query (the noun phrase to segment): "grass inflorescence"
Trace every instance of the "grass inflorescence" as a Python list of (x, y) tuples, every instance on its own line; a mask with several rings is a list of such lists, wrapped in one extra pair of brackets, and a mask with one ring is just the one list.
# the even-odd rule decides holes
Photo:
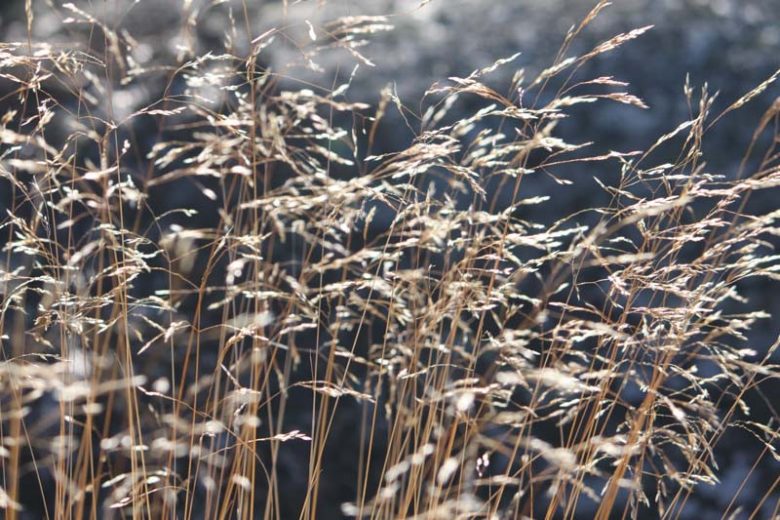
[[(718, 444), (731, 429), (746, 430), (763, 458), (776, 458), (778, 416), (764, 391), (777, 383), (777, 343), (756, 346), (748, 336), (771, 317), (739, 290), (744, 280), (780, 278), (777, 245), (780, 211), (748, 212), (750, 196), (780, 184), (777, 100), (755, 124), (749, 149), (732, 151), (740, 171), (711, 172), (704, 145), (719, 121), (774, 87), (780, 71), (721, 110), (707, 86), (683, 86), (691, 114), (642, 150), (609, 151), (582, 134), (577, 142), (564, 141), (558, 127), (606, 104), (621, 103), (634, 110), (652, 110), (618, 78), (585, 76), (586, 65), (652, 29), (630, 29), (576, 56), (571, 45), (609, 3), (602, 1), (566, 35), (554, 62), (534, 73), (516, 67), (517, 55), (434, 85), (413, 105), (389, 85), (372, 104), (350, 98), (352, 80), (375, 65), (363, 49), (405, 14), (336, 16), (322, 24), (286, 16), (284, 24), (258, 32), (249, 3), (184, 1), (175, 48), (155, 48), (152, 35), (134, 34), (122, 23), (141, 2), (115, 2), (116, 6), (25, 4), (28, 40), (0, 44), (0, 75), (4, 89), (0, 110), (0, 389), (0, 505), (7, 518), (474, 518), (679, 518), (698, 489), (719, 483)], [(323, 71), (317, 57), (340, 52), (358, 66), (326, 88), (295, 76)], [(745, 507), (738, 489), (724, 514), (777, 515), (777, 480), (765, 483), (758, 502)], [(230, 20), (219, 43), (205, 48), (197, 39), (199, 27), (218, 9)], [(570, 213), (556, 201), (561, 192), (580, 189), (592, 194), (594, 204)], [(36, 19), (55, 14), (62, 38), (53, 43), (34, 37)], [(278, 44), (296, 48), (287, 67), (277, 71), (265, 58)], [(389, 130), (411, 135), (407, 146), (394, 150), (380, 140)], [(770, 414), (752, 416), (749, 400), (767, 401)], [(516, 70), (505, 83), (491, 79), (496, 71)]]

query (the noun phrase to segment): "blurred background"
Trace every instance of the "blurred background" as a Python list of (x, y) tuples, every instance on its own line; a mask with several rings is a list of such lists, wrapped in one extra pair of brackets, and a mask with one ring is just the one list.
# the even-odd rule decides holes
[[(416, 113), (429, 86), (450, 76), (464, 76), (501, 58), (521, 53), (513, 62), (490, 75), (491, 85), (506, 86), (517, 69), (525, 68), (530, 78), (553, 62), (569, 28), (582, 20), (595, 2), (579, 0), (434, 0), (274, 1), (226, 2), (195, 0), (75, 0), (74, 5), (112, 27), (121, 28), (139, 42), (134, 59), (145, 66), (175, 63), (182, 55), (224, 52), (226, 42), (239, 55), (248, 51), (248, 41), (277, 26), (285, 33), (260, 54), (261, 65), (278, 73), (280, 86), (309, 84), (312, 88), (329, 90), (353, 77), (347, 99), (376, 105), (383, 88), (390, 85), (408, 108)], [(630, 83), (630, 92), (642, 98), (651, 109), (643, 110), (615, 103), (577, 109), (576, 116), (562, 123), (559, 132), (569, 142), (594, 141), (596, 150), (643, 150), (689, 117), (690, 110), (682, 90), (688, 76), (691, 87), (719, 93), (713, 113), (718, 113), (780, 68), (780, 2), (776, 0), (625, 0), (608, 7), (572, 44), (566, 55), (578, 55), (619, 33), (649, 25), (656, 27), (636, 40), (591, 61), (577, 74), (583, 78), (610, 76)], [(721, 484), (703, 487), (691, 498), (683, 518), (718, 518), (745, 479), (758, 455), (759, 444), (742, 442), (744, 433), (732, 431), (718, 446)], [(705, 146), (709, 170), (733, 177), (761, 116), (780, 94), (776, 83), (745, 107), (728, 115), (713, 129)], [(299, 43), (320, 32), (329, 20), (343, 16), (385, 15), (395, 30), (369, 35), (360, 67), (354, 70), (355, 57), (340, 49), (322, 51), (312, 64)], [(71, 13), (60, 0), (33, 0), (33, 39), (57, 46), (93, 46), (101, 44), (84, 24), (62, 24)], [(763, 280), (743, 282), (740, 288), (754, 309), (763, 309), (773, 316), (753, 330), (749, 347), (764, 353), (780, 332), (780, 283)], [(565, 215), (600, 202), (605, 195), (594, 181), (592, 191), (559, 185), (536, 175), (523, 187), (533, 194), (553, 194), (556, 207)], [(113, 108), (128, 114), (158, 98), (167, 87), (166, 75), (150, 75), (147, 81), (117, 86), (111, 95)], [(26, 43), (28, 36), (24, 0), (4, 0), (0, 5), (0, 41)], [(738, 497), (750, 512), (780, 471), (778, 460), (766, 456)], [(414, 137), (397, 112), (392, 112), (380, 130), (375, 153), (399, 150)], [(340, 504), (354, 492), (340, 487), (337, 476), (323, 487), (324, 517), (339, 517)], [(764, 213), (780, 208), (780, 192), (767, 189), (752, 198), (746, 212)], [(184, 187), (155, 202), (159, 214), (167, 207), (190, 207), (195, 194)], [(776, 385), (766, 399), (751, 404), (758, 414), (776, 415), (778, 396)], [(288, 461), (291, 497), (307, 471), (292, 457)], [(572, 175), (609, 179), (611, 173), (579, 164)], [(155, 128), (135, 127), (146, 149), (154, 145)], [(336, 425), (335, 439), (343, 438), (349, 452), (349, 416)], [(349, 467), (350, 458), (334, 449), (333, 461), (324, 467)], [(11, 202), (0, 183), (0, 212)], [(12, 91), (9, 81), (1, 80), (0, 97)], [(455, 108), (471, 112), (467, 105)], [(63, 104), (69, 95), (62, 90)]]

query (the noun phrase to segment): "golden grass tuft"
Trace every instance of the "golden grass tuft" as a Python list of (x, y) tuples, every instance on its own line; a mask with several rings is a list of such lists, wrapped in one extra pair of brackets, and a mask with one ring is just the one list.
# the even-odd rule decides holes
[[(362, 50), (374, 33), (392, 30), (394, 15), (341, 17), (321, 26), (305, 20), (251, 34), (250, 11), (233, 1), (221, 53), (199, 50), (193, 35), (208, 13), (225, 2), (183, 2), (179, 49), (149, 60), (150, 44), (86, 5), (38, 6), (60, 15), (69, 44), (35, 40), (33, 2), (25, 4), (29, 40), (0, 44), (0, 73), (6, 87), (0, 131), (0, 185), (8, 206), (0, 221), (3, 260), (0, 264), (0, 505), (7, 518), (325, 518), (336, 499), (342, 515), (361, 518), (572, 518), (589, 509), (595, 517), (679, 517), (696, 489), (719, 480), (714, 450), (728, 428), (748, 429), (766, 457), (777, 456), (777, 414), (765, 422), (752, 418), (745, 397), (777, 383), (776, 346), (748, 344), (747, 334), (769, 315), (750, 306), (737, 284), (754, 276), (778, 280), (779, 211), (753, 215), (744, 210), (751, 194), (780, 184), (776, 102), (758, 122), (739, 177), (709, 171), (703, 146), (715, 121), (746, 104), (775, 83), (778, 73), (716, 114), (711, 92), (685, 85), (692, 116), (642, 151), (600, 152), (588, 142), (565, 143), (556, 127), (579, 106), (614, 102), (649, 109), (614, 77), (580, 78), (582, 65), (650, 30), (645, 27), (620, 34), (580, 56), (567, 56), (571, 42), (608, 5), (602, 1), (566, 38), (557, 59), (534, 78), (521, 71), (499, 89), (489, 75), (514, 66), (516, 56), (434, 85), (414, 110), (387, 87), (375, 105), (350, 101), (351, 79), (374, 64)], [(550, 222), (544, 208), (559, 210), (556, 193), (526, 194), (524, 186), (552, 179), (556, 190), (592, 190), (593, 174), (606, 202)], [(344, 50), (361, 68), (328, 88), (291, 80), (297, 66), (320, 71), (319, 54)], [(406, 148), (389, 152), (379, 140), (391, 114), (415, 135)], [(280, 41), (294, 41), (300, 61), (279, 72), (264, 65), (264, 56)], [(750, 515), (756, 518), (777, 495), (776, 480)], [(339, 485), (351, 491), (348, 499), (330, 494)], [(150, 103), (138, 103), (141, 92), (158, 92)]]

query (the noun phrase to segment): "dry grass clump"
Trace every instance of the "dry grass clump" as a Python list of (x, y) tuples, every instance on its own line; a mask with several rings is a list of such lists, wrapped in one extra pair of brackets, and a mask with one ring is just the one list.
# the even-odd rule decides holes
[[(351, 54), (363, 70), (372, 63), (360, 50), (373, 32), (391, 30), (392, 17), (350, 16), (320, 27), (293, 24), (252, 35), (247, 11), (233, 1), (222, 53), (198, 51), (189, 38), (207, 12), (225, 5), (186, 2), (180, 49), (160, 61), (138, 61), (149, 45), (77, 4), (62, 5), (72, 45), (30, 41), (0, 45), (0, 72), (9, 92), (3, 99), (0, 158), (2, 261), (0, 265), (0, 387), (0, 505), (8, 518), (324, 518), (338, 514), (362, 518), (462, 518), (679, 517), (699, 487), (719, 482), (715, 449), (729, 428), (749, 429), (765, 457), (777, 457), (777, 412), (764, 421), (753, 418), (745, 399), (777, 383), (776, 346), (748, 344), (747, 335), (769, 314), (752, 309), (737, 287), (749, 277), (779, 278), (780, 266), (775, 250), (780, 210), (756, 215), (745, 211), (751, 194), (779, 186), (778, 101), (759, 120), (739, 176), (713, 173), (706, 166), (702, 145), (715, 122), (773, 85), (780, 72), (715, 115), (713, 94), (685, 85), (692, 116), (642, 151), (589, 153), (590, 143), (566, 143), (555, 130), (576, 105), (614, 102), (648, 108), (613, 77), (580, 78), (581, 65), (641, 35), (648, 27), (621, 34), (582, 55), (567, 57), (569, 45), (608, 2), (602, 2), (566, 36), (557, 60), (534, 78), (519, 69), (509, 85), (490, 86), (491, 71), (513, 66), (514, 57), (431, 87), (417, 111), (404, 104), (388, 86), (375, 107), (349, 101), (349, 78), (326, 89), (303, 83), (298, 89), (261, 64), (276, 38), (297, 38), (302, 66), (317, 70), (317, 55), (335, 48)], [(523, 187), (552, 178), (558, 191), (600, 183), (607, 202), (550, 222), (543, 207), (556, 211), (556, 193), (527, 196)], [(415, 137), (405, 150), (383, 151), (376, 136), (392, 112)], [(775, 480), (746, 514), (777, 515)], [(160, 90), (151, 103), (134, 107), (133, 89)], [(465, 99), (474, 110), (468, 117), (452, 116)]]

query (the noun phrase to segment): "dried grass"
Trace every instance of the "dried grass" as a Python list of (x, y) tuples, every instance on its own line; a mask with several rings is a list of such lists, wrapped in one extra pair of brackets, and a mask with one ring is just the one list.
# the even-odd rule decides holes
[[(777, 459), (777, 415), (765, 423), (753, 420), (744, 398), (778, 375), (773, 346), (749, 345), (746, 336), (767, 313), (750, 309), (736, 284), (753, 276), (780, 280), (780, 256), (774, 254), (780, 213), (746, 214), (744, 205), (753, 192), (779, 186), (777, 135), (760, 158), (752, 146), (739, 179), (708, 173), (701, 146), (711, 128), (713, 95), (686, 85), (689, 102), (699, 110), (643, 152), (587, 154), (588, 144), (563, 142), (555, 129), (573, 106), (611, 101), (648, 108), (613, 78), (574, 78), (583, 63), (644, 33), (647, 27), (620, 34), (580, 57), (564, 58), (571, 41), (608, 4), (602, 1), (566, 39), (557, 62), (529, 81), (520, 72), (502, 94), (487, 82), (494, 69), (511, 67), (516, 56), (432, 87), (417, 114), (387, 88), (377, 107), (349, 101), (350, 80), (331, 89), (279, 85), (299, 65), (316, 70), (319, 53), (345, 49), (362, 68), (373, 63), (361, 50), (373, 33), (392, 29), (391, 17), (357, 16), (270, 29), (258, 37), (242, 32), (245, 12), (232, 11), (223, 54), (201, 54), (188, 37), (169, 62), (139, 62), (143, 44), (88, 9), (65, 3), (60, 10), (76, 44), (54, 45), (33, 41), (0, 45), (0, 75), (14, 88), (0, 128), (0, 183), (12, 202), (0, 221), (4, 258), (0, 266), (1, 506), (10, 520), (37, 506), (45, 518), (289, 518), (291, 506), (301, 518), (315, 518), (324, 500), (322, 478), (341, 478), (356, 491), (342, 514), (362, 518), (573, 518), (587, 499), (597, 504), (596, 519), (654, 511), (662, 518), (678, 517), (697, 487), (719, 480), (713, 451), (727, 428), (745, 428)], [(524, 195), (525, 177), (549, 175), (564, 189), (592, 182), (571, 173), (584, 170), (620, 172), (616, 185), (597, 181), (612, 200), (551, 223), (535, 220), (557, 197)], [(395, 108), (416, 135), (407, 149), (377, 155), (377, 129)], [(295, 505), (283, 503), (287, 443), (306, 446), (304, 493)], [(286, 71), (270, 71), (259, 63), (275, 39), (295, 38), (301, 61)], [(349, 406), (358, 445), (348, 444), (336, 432), (338, 413)], [(355, 473), (341, 477), (326, 468), (332, 449), (344, 453)], [(132, 89), (165, 84), (158, 99), (146, 106), (134, 105)], [(777, 102), (758, 124), (754, 146), (778, 124)], [(221, 1), (182, 18), (185, 37)], [(734, 111), (769, 87), (776, 74), (725, 109)], [(658, 162), (656, 150), (671, 143), (679, 149), (676, 163)], [(478, 107), (468, 118), (449, 115), (465, 97)], [(32, 2), (25, 2), (29, 31), (33, 23)], [(155, 127), (152, 142), (138, 130)], [(105, 43), (88, 45), (90, 31)]]

